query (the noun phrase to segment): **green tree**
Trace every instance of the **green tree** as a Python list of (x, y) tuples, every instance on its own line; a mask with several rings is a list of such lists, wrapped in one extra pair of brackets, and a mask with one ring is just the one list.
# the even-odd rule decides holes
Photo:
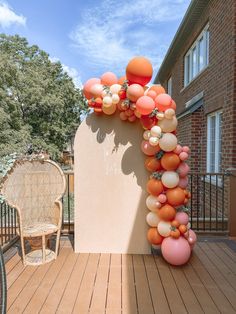
[(37, 151), (41, 150), (45, 150), (49, 152), (53, 158), (57, 158), (65, 146), (79, 124), (81, 115), (88, 110), (86, 102), (80, 89), (76, 88), (71, 78), (64, 72), (60, 62), (51, 62), (47, 53), (41, 50), (36, 45), (30, 46), (25, 38), (22, 38), (17, 35), (13, 36), (8, 36), (4, 34), (0, 34), (0, 156), (6, 155), (15, 151), (20, 152), (26, 152), (28, 145), (32, 144), (33, 150)]

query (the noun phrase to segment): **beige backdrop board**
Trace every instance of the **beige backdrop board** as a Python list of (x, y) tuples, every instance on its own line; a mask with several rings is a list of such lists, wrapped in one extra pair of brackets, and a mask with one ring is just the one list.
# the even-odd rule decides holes
[(140, 144), (142, 140), (143, 131), (139, 122), (135, 123), (122, 122), (118, 116), (98, 116), (91, 114), (83, 122), (78, 129), (76, 134), (74, 147), (75, 161), (74, 169), (75, 179), (75, 252), (103, 253), (129, 253), (146, 254), (150, 253), (150, 246), (146, 240), (147, 226), (145, 218), (148, 211), (146, 208), (145, 201), (147, 196), (146, 189), (146, 185), (148, 174), (144, 167), (144, 163), (145, 157), (140, 149)]

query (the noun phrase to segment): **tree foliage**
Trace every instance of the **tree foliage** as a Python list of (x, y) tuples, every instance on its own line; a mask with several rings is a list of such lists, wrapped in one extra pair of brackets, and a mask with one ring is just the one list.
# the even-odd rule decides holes
[(64, 72), (60, 62), (51, 62), (48, 54), (35, 45), (30, 46), (25, 38), (22, 38), (17, 35), (13, 36), (8, 36), (4, 34), (0, 34), (0, 156), (6, 155), (14, 152), (25, 153), (30, 145), (34, 151), (39, 151), (43, 150), (49, 152), (53, 158), (58, 157), (59, 153), (64, 149), (70, 137), (74, 132), (80, 122), (80, 115), (87, 110), (86, 102), (80, 90), (76, 88), (71, 78)]

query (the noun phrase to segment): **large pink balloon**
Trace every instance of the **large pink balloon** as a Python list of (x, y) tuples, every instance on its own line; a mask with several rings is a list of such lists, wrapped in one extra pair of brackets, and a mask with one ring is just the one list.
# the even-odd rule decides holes
[(101, 80), (97, 78), (92, 78), (88, 80), (87, 80), (85, 84), (84, 83), (83, 92), (84, 94), (87, 99), (91, 99), (93, 96), (90, 92), (91, 87), (95, 84), (100, 84), (101, 82)]
[(152, 156), (160, 150), (159, 145), (155, 146), (150, 145), (149, 141), (147, 141), (143, 140), (141, 144), (141, 149), (144, 154), (148, 156)]
[(136, 109), (139, 113), (143, 115), (147, 115), (151, 113), (155, 107), (155, 103), (153, 99), (151, 97), (147, 96), (143, 96), (139, 98), (136, 103)]
[(188, 262), (189, 259), (191, 254), (191, 250), (190, 246), (188, 242), (184, 237), (181, 236), (177, 239), (170, 237), (165, 238), (162, 243), (161, 248), (162, 254), (164, 259), (169, 263), (177, 266), (182, 265)]
[(108, 72), (104, 73), (101, 77), (101, 82), (103, 85), (110, 86), (114, 84), (118, 83), (118, 79), (116, 75), (114, 73), (110, 72)]

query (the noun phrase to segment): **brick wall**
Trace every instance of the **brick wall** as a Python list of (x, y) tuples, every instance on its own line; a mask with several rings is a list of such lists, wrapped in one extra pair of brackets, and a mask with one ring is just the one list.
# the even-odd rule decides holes
[[(183, 117), (179, 122), (178, 132), (180, 141), (184, 144), (189, 144), (192, 150), (190, 163), (193, 171), (200, 169), (202, 171), (206, 170), (206, 148), (207, 142), (206, 129), (206, 118), (208, 113), (221, 109), (223, 110), (222, 145), (222, 164), (223, 170), (232, 167), (236, 167), (236, 40), (235, 36), (236, 32), (236, 4), (234, 0), (223, 1), (219, 0), (211, 0), (198, 22), (189, 34), (189, 38), (184, 42), (178, 58), (171, 72), (166, 74), (166, 79), (162, 84), (166, 87), (166, 81), (172, 75), (172, 96), (175, 100), (177, 104), (177, 113), (182, 112), (185, 107), (185, 103), (199, 93), (204, 91), (204, 103), (203, 108), (188, 116)], [(204, 27), (209, 22), (210, 41), (209, 52), (209, 66), (186, 87), (184, 89), (184, 56)]]

